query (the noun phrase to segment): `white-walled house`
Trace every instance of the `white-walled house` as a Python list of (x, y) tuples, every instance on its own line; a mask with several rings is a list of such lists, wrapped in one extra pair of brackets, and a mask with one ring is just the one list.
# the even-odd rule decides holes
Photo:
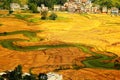
[(10, 7), (12, 11), (23, 10), (28, 10), (29, 8), (27, 4), (21, 6), (20, 4), (16, 3), (10, 3)]
[(59, 5), (54, 5), (54, 11), (60, 11), (61, 6)]
[(51, 72), (49, 72), (48, 74), (47, 72), (48, 79), (46, 80), (63, 80), (63, 76), (59, 74)]
[(20, 10), (21, 8), (19, 4), (17, 3), (10, 3), (10, 7), (12, 11)]
[(119, 9), (115, 7), (111, 8), (111, 14), (114, 15), (118, 15), (119, 13)]
[(24, 5), (20, 8), (23, 10), (28, 10), (29, 9), (28, 5)]

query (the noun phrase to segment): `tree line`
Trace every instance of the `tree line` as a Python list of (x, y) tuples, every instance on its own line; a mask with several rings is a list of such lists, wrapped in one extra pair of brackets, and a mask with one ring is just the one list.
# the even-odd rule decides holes
[(53, 5), (57, 4), (62, 5), (68, 0), (0, 0), (0, 6), (4, 8), (5, 9), (9, 9), (10, 7), (10, 3), (19, 3), (20, 5), (27, 4), (29, 5), (32, 4), (39, 6), (41, 6), (41, 4), (43, 4), (48, 7), (51, 8), (53, 8)]
[(52, 5), (58, 4), (62, 5), (68, 0), (28, 0), (28, 4), (33, 3), (37, 5), (37, 6), (41, 6), (41, 4), (43, 4), (48, 7), (51, 8), (54, 6)]
[(93, 3), (99, 5), (101, 6), (99, 7), (108, 7), (106, 8), (116, 7), (120, 9), (120, 0), (92, 0)]
[(23, 74), (22, 70), (22, 66), (21, 65), (17, 65), (19, 66), (15, 67), (15, 69), (10, 71), (5, 71), (4, 73), (2, 72), (4, 74), (0, 75), (0, 80), (47, 80), (48, 78), (47, 74), (43, 73), (39, 73), (38, 75), (36, 74), (31, 73), (33, 72), (26, 73), (28, 74)]

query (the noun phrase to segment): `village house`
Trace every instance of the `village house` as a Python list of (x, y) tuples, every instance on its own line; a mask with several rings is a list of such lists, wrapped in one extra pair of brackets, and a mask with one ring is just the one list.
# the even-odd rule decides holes
[(20, 4), (16, 3), (10, 3), (10, 7), (12, 11), (23, 10), (28, 10), (29, 9), (28, 5), (24, 5), (20, 6)]
[(47, 7), (43, 4), (41, 4), (41, 10), (45, 10), (48, 11), (48, 7)]
[(46, 80), (63, 80), (63, 76), (59, 74), (53, 72), (49, 72), (48, 74), (47, 72), (48, 79)]
[(101, 13), (100, 8), (100, 6), (98, 5), (94, 6), (92, 6), (91, 14), (92, 13), (96, 13), (94, 14), (98, 13)]
[(38, 6), (37, 9), (38, 12), (41, 12), (41, 7)]
[(119, 14), (119, 9), (115, 7), (111, 8), (111, 15), (115, 15), (118, 16)]
[(28, 5), (24, 5), (20, 8), (23, 10), (28, 10), (29, 9)]
[(102, 7), (102, 13), (107, 13), (108, 11), (107, 7)]
[(61, 7), (60, 5), (54, 5), (54, 11), (60, 11)]
[(12, 11), (20, 10), (21, 8), (19, 4), (17, 3), (10, 3), (10, 7)]

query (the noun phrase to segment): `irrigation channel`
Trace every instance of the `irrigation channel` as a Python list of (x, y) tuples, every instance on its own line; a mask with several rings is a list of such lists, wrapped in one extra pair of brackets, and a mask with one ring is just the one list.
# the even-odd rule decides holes
[(52, 48), (56, 48), (71, 47), (76, 47), (80, 49), (85, 53), (87, 54), (91, 54), (93, 56), (89, 57), (88, 57), (83, 61), (82, 62), (85, 66), (87, 68), (96, 68), (109, 69), (120, 69), (120, 64), (118, 61), (117, 66), (118, 64), (117, 68), (115, 67), (115, 63), (113, 62), (103, 62), (106, 60), (112, 60), (118, 57), (118, 56), (113, 53), (108, 53), (113, 55), (114, 56), (110, 56), (103, 54), (102, 54), (95, 52), (92, 51), (90, 46), (88, 46), (81, 44), (64, 44), (48, 45), (44, 45), (28, 46), (21, 46), (14, 44), (14, 42), (19, 41), (31, 41), (33, 39), (38, 39), (37, 34), (38, 33), (42, 32), (40, 31), (34, 31), (20, 30), (22, 31), (18, 31), (8, 32), (0, 33), (0, 36), (6, 36), (10, 35), (23, 34), (23, 36), (27, 37), (28, 39), (29, 37), (29, 40), (23, 39), (6, 39), (0, 40), (0, 45), (5, 48), (12, 49), (10, 50), (24, 51), (39, 50), (43, 50)]

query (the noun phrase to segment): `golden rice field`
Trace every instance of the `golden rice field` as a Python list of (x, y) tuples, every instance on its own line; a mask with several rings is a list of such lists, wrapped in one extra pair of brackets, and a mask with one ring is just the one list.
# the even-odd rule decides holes
[[(61, 12), (57, 12), (58, 17), (59, 16), (57, 20), (54, 21), (48, 20), (43, 21), (41, 20), (36, 23), (37, 24), (29, 23), (23, 20), (17, 19), (14, 17), (13, 16), (5, 18), (0, 18), (0, 23), (3, 24), (0, 28), (0, 32), (10, 31), (21, 30), (44, 30), (43, 34), (38, 34), (39, 36), (47, 38), (45, 39), (48, 40), (54, 40), (66, 42), (75, 43), (81, 43), (93, 46), (100, 50), (104, 51), (108, 51), (113, 52), (120, 56), (120, 34), (120, 16), (113, 16), (105, 14), (81, 14), (83, 15), (70, 13)], [(32, 14), (33, 16), (32, 18), (34, 19), (35, 18), (39, 19), (40, 18), (40, 14)], [(20, 37), (24, 37), (25, 36), (19, 35)], [(27, 14), (29, 13), (25, 13), (23, 14)], [(9, 37), (11, 36), (6, 36)], [(5, 37), (0, 37), (3, 38)]]
[(94, 14), (84, 15), (68, 13), (58, 13), (58, 16), (65, 18), (64, 20), (48, 21), (44, 21), (43, 25), (42, 23), (41, 26), (41, 27), (45, 29), (45, 30), (48, 34), (48, 36), (47, 36), (49, 40), (57, 40), (65, 42), (76, 43), (81, 43), (93, 46), (100, 50), (104, 51), (108, 51), (113, 52), (120, 56), (120, 24), (120, 16), (116, 17), (116, 16), (106, 15), (108, 14)]
[[(75, 43), (82, 44), (94, 47), (93, 50), (85, 51), (89, 53), (89, 51), (94, 53), (94, 51), (101, 54), (98, 55), (107, 55), (107, 59), (103, 60), (103, 62), (109, 63), (113, 62), (112, 63), (116, 60), (120, 61), (119, 59), (120, 55), (120, 16), (113, 16), (106, 14), (78, 14), (63, 12), (55, 12), (58, 16), (57, 20), (40, 20), (40, 15), (39, 13), (35, 14), (31, 13), (23, 13), (17, 12), (14, 14), (9, 16), (3, 15), (5, 16), (0, 17), (0, 44), (4, 44), (1, 41), (3, 40), (5, 46), (0, 45), (0, 72), (5, 70), (9, 70), (12, 69), (20, 63), (23, 67), (23, 71), (26, 72), (32, 67), (36, 67), (33, 71), (34, 73), (47, 72), (52, 71), (57, 68), (61, 66), (65, 67), (66, 68), (70, 67), (70, 69), (66, 70), (61, 70), (57, 72), (64, 75), (64, 80), (115, 80), (119, 80), (120, 76), (119, 77), (120, 73), (119, 70), (113, 69), (114, 70), (104, 69), (99, 69), (87, 67), (77, 70), (75, 70), (71, 69), (71, 64), (75, 63), (81, 66), (84, 66), (82, 62), (79, 61), (83, 61), (88, 57), (92, 57), (92, 54), (86, 54), (83, 49), (83, 51), (79, 49), (76, 47), (69, 47), (53, 48), (41, 50), (27, 51), (21, 51), (9, 48), (10, 47), (14, 48), (14, 44), (16, 48), (16, 45), (21, 46), (18, 48), (23, 48), (29, 46), (50, 45), (54, 45), (68, 43), (77, 44)], [(15, 15), (15, 14), (26, 15), (32, 15), (31, 17), (24, 19), (18, 19)], [(110, 60), (108, 58), (115, 55), (106, 53), (107, 52), (112, 52), (118, 55), (116, 59)], [(16, 39), (17, 41), (13, 40), (13, 44), (11, 46), (11, 42), (8, 41), (12, 39)], [(37, 32), (35, 36), (34, 31), (37, 31), (40, 30), (43, 32)], [(8, 12), (1, 12), (0, 10), (0, 14), (5, 14)], [(20, 39), (24, 39), (27, 41), (19, 41), (19, 40)], [(9, 34), (15, 34), (13, 35), (7, 35)], [(93, 62), (95, 62), (94, 60), (93, 58)], [(6, 44), (9, 43), (10, 45)], [(44, 66), (47, 65), (47, 67)], [(19, 31), (17, 32), (14, 31)], [(30, 34), (31, 36), (28, 35)], [(9, 47), (7, 48), (4, 47)]]

